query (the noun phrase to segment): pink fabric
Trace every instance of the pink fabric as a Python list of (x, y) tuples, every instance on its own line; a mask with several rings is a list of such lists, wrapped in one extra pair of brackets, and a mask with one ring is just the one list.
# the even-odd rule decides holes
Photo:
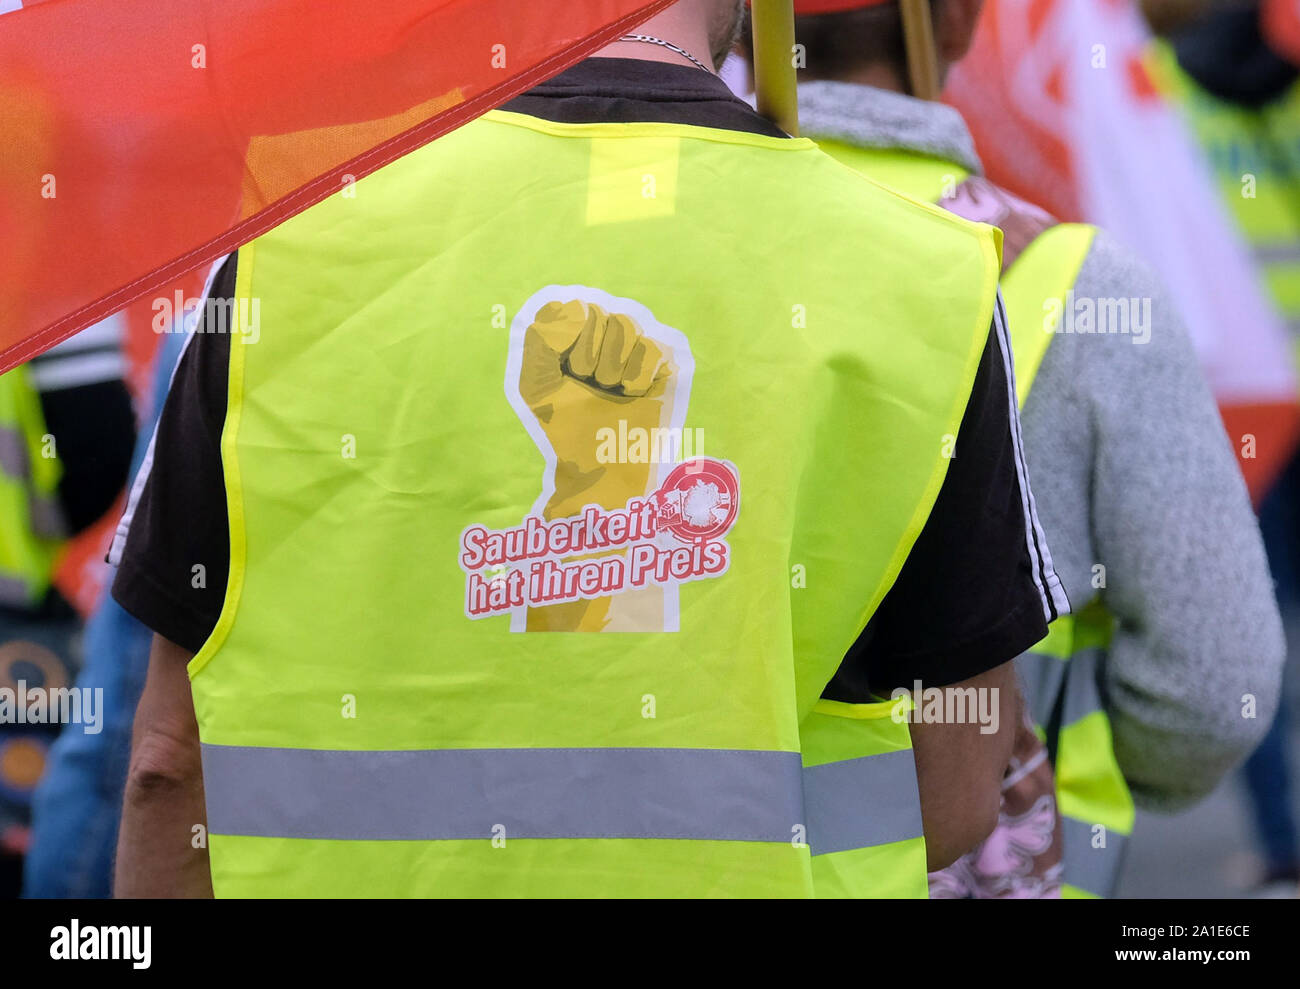
[(1052, 216), (1040, 208), (1017, 197), (983, 177), (975, 175), (968, 178), (955, 189), (952, 196), (939, 201), (941, 206), (962, 218), (999, 227), (1004, 234), (1002, 268), (1005, 272), (1032, 241), (1057, 222)]
[(1002, 804), (996, 829), (982, 844), (944, 870), (930, 874), (930, 898), (1060, 898), (1063, 867), (1063, 837), (1055, 797), (1054, 775), (1046, 748), (1034, 732), (1033, 725), (1023, 707), (1010, 763), (1002, 784)]

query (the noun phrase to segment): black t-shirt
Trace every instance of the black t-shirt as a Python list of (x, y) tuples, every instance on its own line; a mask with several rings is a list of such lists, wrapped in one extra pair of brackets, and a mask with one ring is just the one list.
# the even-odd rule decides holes
[[(957, 439), (957, 450), (934, 508), (900, 574), (826, 690), (826, 697), (853, 702), (919, 680), (932, 687), (959, 682), (1006, 662), (1042, 638), (1065, 599), (1038, 532), (1024, 470), (1003, 319), (1000, 313), (990, 332)], [(230, 337), (200, 327), (181, 359), (158, 428), (147, 481), (137, 485), (129, 508), (129, 536), (113, 548), (119, 567), (112, 592), (120, 604), (155, 632), (196, 652), (214, 628), (222, 607), (229, 564), (229, 539), (220, 445), (226, 409)], [(720, 78), (698, 69), (636, 59), (590, 59), (508, 103), (505, 109), (559, 122), (668, 122), (783, 136), (774, 126), (732, 95)], [(224, 299), (234, 294), (235, 257), (219, 270), (210, 295)]]

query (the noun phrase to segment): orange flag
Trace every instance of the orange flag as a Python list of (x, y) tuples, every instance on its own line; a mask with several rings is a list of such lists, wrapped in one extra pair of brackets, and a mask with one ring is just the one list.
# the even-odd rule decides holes
[(161, 289), (378, 168), (566, 68), (673, 2), (658, 0), (221, 0), (0, 0), (0, 373), (93, 323)]

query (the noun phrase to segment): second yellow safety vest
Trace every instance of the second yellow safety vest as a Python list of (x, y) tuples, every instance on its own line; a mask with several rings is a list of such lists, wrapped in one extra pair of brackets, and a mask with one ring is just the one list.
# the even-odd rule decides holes
[(1300, 356), (1300, 82), (1267, 106), (1250, 108), (1232, 104), (1205, 90), (1179, 66), (1174, 49), (1165, 41), (1156, 41), (1147, 52), (1146, 64), (1161, 93), (1176, 107), (1206, 153), (1225, 204), (1251, 248), (1275, 304), (1287, 322), (1297, 352)]
[(52, 584), (55, 562), (66, 535), (56, 495), (61, 469), (52, 438), (48, 435), (38, 393), (32, 387), (27, 367), (23, 365), (0, 375), (0, 605), (18, 608), (37, 607)]
[[(1048, 637), (1018, 659), (1017, 666), (1032, 716), (1043, 733), (1053, 759), (1058, 805), (1064, 829), (1064, 897), (1110, 897), (1116, 888), (1125, 848), (1135, 821), (1134, 804), (1114, 753), (1111, 726), (1102, 704), (1097, 678), (1114, 622), (1098, 597), (1051, 623)], [(1019, 201), (1009, 221), (1026, 227), (1015, 237), (1005, 230), (1009, 245), (1016, 239), (1015, 252), (1006, 254), (1002, 288), (1014, 358), (1017, 400), (1024, 407), (1041, 364), (1095, 234), (1095, 228), (1081, 224), (1060, 224)], [(971, 197), (996, 196), (1008, 201), (1005, 195), (952, 162), (899, 151), (862, 148), (837, 141), (819, 141), (821, 148), (849, 167), (924, 201), (948, 205)]]

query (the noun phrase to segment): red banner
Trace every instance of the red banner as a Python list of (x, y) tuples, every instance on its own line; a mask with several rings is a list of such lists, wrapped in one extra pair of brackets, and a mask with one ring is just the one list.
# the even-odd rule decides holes
[(0, 372), (30, 358), (77, 331), (176, 280), (375, 170), (574, 63), (674, 1), (663, 0), (254, 0), (0, 0)]
[(1263, 0), (1261, 7), (1261, 28), (1266, 41), (1276, 54), (1296, 65), (1300, 65), (1300, 2), (1296, 0)]

